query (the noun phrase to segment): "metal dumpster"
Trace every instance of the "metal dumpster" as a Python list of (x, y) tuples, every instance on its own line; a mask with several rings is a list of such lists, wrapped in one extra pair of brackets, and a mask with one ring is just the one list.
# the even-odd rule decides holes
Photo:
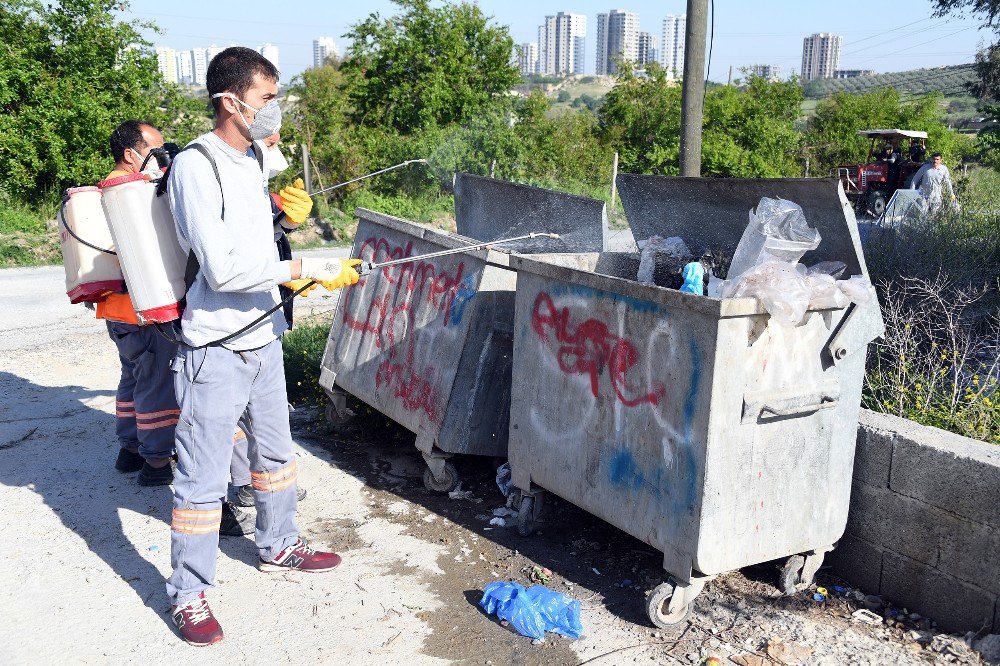
[[(808, 312), (802, 324), (791, 329), (775, 324), (754, 299), (714, 299), (635, 282), (635, 259), (607, 253), (591, 258), (586, 271), (527, 257), (510, 257), (518, 272), (509, 458), (514, 486), (520, 490), (519, 531), (530, 534), (543, 488), (579, 506), (661, 551), (669, 578), (649, 595), (646, 612), (657, 627), (684, 620), (692, 601), (713, 575), (785, 557), (781, 586), (786, 592), (806, 586), (846, 526), (867, 343), (883, 332), (882, 319), (874, 297), (868, 306)], [(804, 261), (841, 260), (849, 266), (847, 276), (866, 272), (853, 212), (837, 181), (699, 179), (623, 175), (617, 183), (635, 238), (682, 236), (692, 250), (734, 251), (748, 218), (748, 210), (763, 196), (781, 196), (803, 205), (809, 223), (821, 229), (822, 243)]]
[[(511, 378), (513, 309), (516, 274), (509, 266), (507, 252), (484, 249), (381, 269), (344, 292), (336, 312), (322, 361), (320, 383), (335, 402), (339, 389), (350, 393), (416, 434), (416, 445), (428, 464), (423, 480), (428, 489), (441, 492), (453, 490), (460, 481), (456, 467), (446, 460), (455, 453), (502, 457), (507, 454)], [(461, 223), (484, 242), (522, 233), (515, 225), (533, 221), (528, 231), (541, 231), (566, 222), (554, 212), (572, 210), (575, 214), (572, 228), (558, 227), (565, 236), (553, 241), (532, 240), (521, 251), (563, 251), (568, 248), (600, 249), (606, 224), (603, 202), (459, 173), (456, 182), (456, 207)], [(437, 231), (400, 219), (359, 208), (359, 224), (352, 255), (368, 261), (385, 261), (474, 244), (471, 238)]]

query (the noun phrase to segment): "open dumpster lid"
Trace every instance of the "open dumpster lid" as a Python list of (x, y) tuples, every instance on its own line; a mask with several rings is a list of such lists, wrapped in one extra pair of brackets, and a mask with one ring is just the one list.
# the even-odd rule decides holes
[(854, 213), (838, 179), (757, 179), (697, 178), (620, 174), (616, 182), (628, 222), (638, 243), (656, 235), (666, 238), (680, 236), (692, 251), (699, 253), (711, 251), (732, 255), (749, 221), (749, 211), (756, 208), (762, 197), (779, 197), (800, 204), (809, 224), (819, 230), (822, 238), (819, 248), (806, 254), (802, 261), (808, 265), (829, 260), (847, 263), (847, 275), (866, 274)]
[(459, 234), (482, 241), (489, 241), (536, 232), (557, 233), (561, 240), (543, 239), (528, 240), (502, 245), (503, 249), (522, 253), (581, 252), (599, 252), (604, 249), (607, 227), (605, 204), (600, 200), (459, 172), (456, 176), (454, 187), (456, 223)]

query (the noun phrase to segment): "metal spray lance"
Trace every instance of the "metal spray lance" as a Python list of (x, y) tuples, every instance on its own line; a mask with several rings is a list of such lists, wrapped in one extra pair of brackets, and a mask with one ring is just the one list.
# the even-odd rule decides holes
[(382, 262), (363, 262), (358, 267), (358, 273), (363, 276), (381, 268), (420, 261), (455, 254), (499, 244), (544, 237), (556, 239), (561, 238), (558, 234), (537, 232), (521, 236), (480, 243), (419, 255)]

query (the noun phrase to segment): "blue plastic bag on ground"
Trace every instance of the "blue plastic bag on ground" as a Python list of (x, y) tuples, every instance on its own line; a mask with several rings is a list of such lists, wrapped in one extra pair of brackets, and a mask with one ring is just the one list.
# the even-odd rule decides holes
[(509, 621), (520, 634), (536, 639), (544, 639), (545, 632), (549, 631), (575, 639), (581, 636), (583, 629), (580, 618), (580, 603), (567, 595), (553, 591), (539, 584), (526, 589), (518, 583), (499, 581), (486, 586), (480, 605), (487, 613), (497, 615), (500, 619)]

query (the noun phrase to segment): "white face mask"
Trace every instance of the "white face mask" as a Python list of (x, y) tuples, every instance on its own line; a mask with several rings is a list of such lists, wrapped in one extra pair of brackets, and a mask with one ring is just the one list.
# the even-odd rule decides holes
[[(155, 178), (160, 178), (162, 174), (157, 158), (154, 156), (150, 155), (149, 158), (141, 172)], [(128, 149), (132, 151), (137, 161), (137, 164), (141, 166), (146, 157), (142, 155), (137, 151), (131, 148)]]
[(289, 163), (280, 149), (275, 146), (267, 150), (266, 157), (266, 164), (268, 171), (268, 180), (272, 179), (289, 167)]

